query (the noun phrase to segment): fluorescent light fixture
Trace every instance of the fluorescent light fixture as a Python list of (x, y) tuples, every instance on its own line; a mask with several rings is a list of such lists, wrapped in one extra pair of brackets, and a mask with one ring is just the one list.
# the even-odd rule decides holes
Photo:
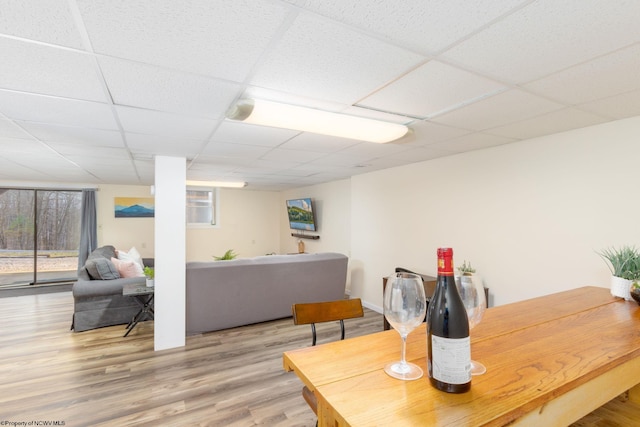
[(237, 188), (242, 188), (246, 186), (246, 182), (238, 182), (216, 181), (208, 181), (190, 180), (186, 181), (187, 186), (193, 186), (214, 187)]
[(389, 142), (400, 138), (408, 132), (408, 127), (404, 125), (325, 111), (261, 100), (247, 99), (242, 99), (227, 112), (227, 118), (253, 124), (296, 130), (379, 143)]

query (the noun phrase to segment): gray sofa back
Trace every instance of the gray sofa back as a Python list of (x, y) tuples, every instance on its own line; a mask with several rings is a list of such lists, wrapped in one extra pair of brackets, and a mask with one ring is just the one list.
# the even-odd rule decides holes
[(291, 307), (293, 303), (336, 300), (344, 298), (345, 291), (348, 259), (345, 255), (336, 253), (321, 253), (315, 254), (275, 255), (224, 261), (200, 262), (187, 262), (186, 273), (186, 323), (187, 335), (223, 329), (292, 316)]

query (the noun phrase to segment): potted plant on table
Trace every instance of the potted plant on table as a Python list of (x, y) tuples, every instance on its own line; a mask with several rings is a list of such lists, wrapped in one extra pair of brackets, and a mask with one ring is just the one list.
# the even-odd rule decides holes
[(630, 292), (632, 283), (640, 280), (640, 252), (633, 246), (623, 246), (619, 248), (609, 248), (602, 250), (599, 254), (604, 260), (609, 262), (607, 264), (612, 274), (611, 285), (611, 295), (624, 298), (631, 301), (631, 296)]
[(145, 266), (144, 268), (144, 272), (146, 279), (146, 286), (149, 287), (154, 287), (154, 277), (155, 273), (154, 272), (154, 268), (152, 267)]

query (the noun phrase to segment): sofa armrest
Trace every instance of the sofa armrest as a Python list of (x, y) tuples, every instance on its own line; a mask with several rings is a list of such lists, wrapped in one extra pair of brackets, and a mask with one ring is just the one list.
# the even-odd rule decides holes
[(145, 277), (135, 277), (131, 278), (124, 278), (109, 280), (79, 280), (74, 283), (72, 289), (73, 298), (84, 298), (98, 296), (102, 296), (118, 294), (122, 294), (123, 286), (127, 284), (140, 284), (144, 285), (146, 280)]

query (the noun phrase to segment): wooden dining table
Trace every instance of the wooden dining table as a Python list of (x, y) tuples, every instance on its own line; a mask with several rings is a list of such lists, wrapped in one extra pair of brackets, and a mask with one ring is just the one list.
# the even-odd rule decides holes
[(637, 303), (613, 297), (608, 289), (597, 287), (583, 287), (487, 309), (481, 323), (471, 331), (471, 357), (487, 366), (487, 373), (472, 378), (471, 391), (461, 394), (450, 394), (439, 391), (430, 385), (426, 367), (426, 327), (422, 325), (410, 334), (407, 341), (407, 360), (420, 365), (426, 375), (414, 381), (402, 381), (388, 376), (383, 369), (385, 364), (399, 359), (401, 342), (398, 333), (392, 330), (285, 352), (283, 356), (284, 370), (295, 372), (302, 382), (313, 391), (318, 401), (318, 420), (320, 426), (497, 426), (509, 425), (558, 426), (568, 425), (619, 395), (629, 390), (633, 399), (638, 399), (640, 378), (640, 308)]

